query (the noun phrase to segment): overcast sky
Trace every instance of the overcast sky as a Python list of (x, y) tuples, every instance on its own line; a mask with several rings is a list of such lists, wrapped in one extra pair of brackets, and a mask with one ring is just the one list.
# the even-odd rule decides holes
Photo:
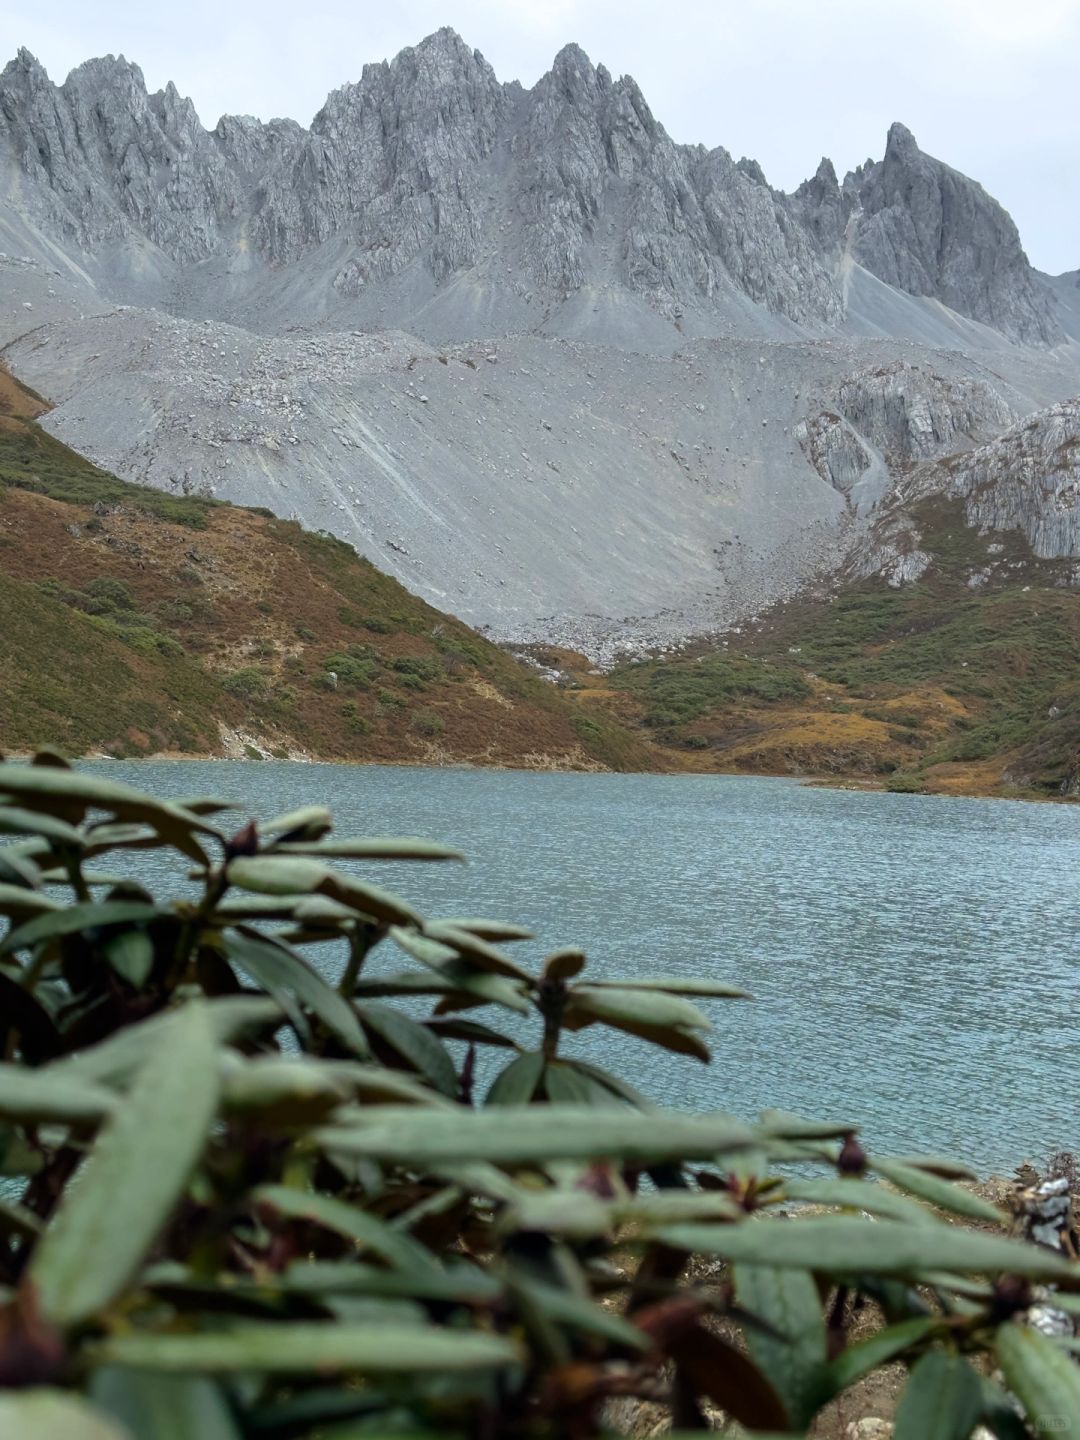
[(492, 63), (500, 79), (534, 84), (563, 43), (573, 40), (614, 73), (634, 75), (658, 119), (677, 140), (717, 145), (760, 161), (772, 185), (791, 190), (828, 154), (840, 174), (869, 156), (879, 158), (890, 121), (904, 120), (925, 150), (977, 179), (1012, 212), (1033, 263), (1053, 273), (1080, 267), (1080, 106), (1076, 101), (1080, 0), (659, 0), (324, 0), (197, 0), (152, 4), (144, 0), (0, 0), (0, 64), (25, 44), (59, 82), (81, 59), (112, 52), (139, 63), (152, 90), (173, 79), (210, 127), (225, 110), (309, 121), (331, 88), (358, 78), (364, 62), (386, 58), (443, 25), (451, 25)]

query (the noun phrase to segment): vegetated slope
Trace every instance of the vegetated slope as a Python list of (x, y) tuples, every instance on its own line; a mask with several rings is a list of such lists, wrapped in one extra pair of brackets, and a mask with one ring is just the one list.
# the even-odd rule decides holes
[(256, 511), (148, 490), (115, 479), (67, 449), (33, 422), (44, 404), (0, 370), (0, 725), (0, 748), (17, 751), (44, 742), (74, 753), (150, 754), (161, 751), (291, 755), (376, 761), (465, 762), (530, 766), (643, 766), (647, 750), (605, 719), (584, 717), (549, 685), (461, 623), (427, 607), (340, 542)]
[(879, 578), (863, 579), (776, 608), (719, 641), (699, 644), (683, 652), (620, 666), (601, 681), (581, 674), (583, 705), (637, 724), (689, 769), (859, 778), (893, 788), (962, 793), (1080, 793), (1080, 596), (1073, 590), (1075, 561), (1036, 559), (1018, 532), (982, 533), (966, 525), (959, 501), (932, 497), (911, 511), (930, 565), (916, 584), (892, 587)]

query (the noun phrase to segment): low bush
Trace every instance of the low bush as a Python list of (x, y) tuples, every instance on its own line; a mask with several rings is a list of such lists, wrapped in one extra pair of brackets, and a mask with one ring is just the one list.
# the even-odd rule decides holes
[[(1004, 1216), (953, 1181), (963, 1169), (945, 1159), (868, 1157), (845, 1116), (833, 1123), (768, 1112), (755, 1122), (659, 1109), (631, 1085), (583, 1058), (576, 1037), (600, 1026), (706, 1062), (710, 1023), (697, 1002), (740, 998), (726, 981), (643, 973), (593, 979), (579, 950), (560, 949), (533, 967), (512, 952), (529, 932), (494, 919), (430, 919), (368, 877), (382, 861), (454, 862), (456, 853), (425, 841), (335, 838), (329, 813), (317, 805), (237, 829), (221, 801), (164, 801), (44, 755), (33, 766), (0, 765), (0, 912), (10, 924), (0, 944), (0, 1158), (6, 1186), (0, 1219), (0, 1435), (239, 1440), (445, 1435), (553, 1440), (611, 1434), (611, 1400), (638, 1396), (679, 1429), (703, 1430), (707, 1405), (752, 1433), (804, 1433), (821, 1407), (882, 1364), (907, 1366), (896, 1440), (964, 1439), (980, 1424), (999, 1440), (1037, 1432), (1080, 1424), (1080, 1374), (1062, 1341), (1021, 1323), (1042, 1282), (1080, 1291), (1080, 1265), (1003, 1232)], [(851, 1339), (852, 1316), (872, 1301), (883, 1320), (866, 1338)]]

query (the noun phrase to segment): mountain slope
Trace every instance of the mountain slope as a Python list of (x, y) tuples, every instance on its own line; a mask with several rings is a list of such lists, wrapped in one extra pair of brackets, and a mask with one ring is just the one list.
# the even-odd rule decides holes
[(92, 750), (139, 755), (158, 751), (291, 754), (360, 760), (587, 767), (648, 765), (646, 749), (609, 724), (585, 721), (555, 690), (464, 625), (429, 608), (339, 542), (268, 514), (137, 488), (95, 469), (44, 433), (32, 420), (41, 404), (0, 370), (0, 599), (6, 619), (0, 630), (0, 749), (23, 750), (42, 742), (76, 753)]
[[(1018, 494), (1008, 469), (1003, 488), (991, 478), (1003, 447), (1057, 455), (1057, 495), (1080, 482), (1077, 411), (1072, 407), (1072, 449), (1059, 443), (1068, 407), (1057, 407), (1027, 424), (1006, 442), (995, 441), (945, 462), (913, 469), (906, 488), (893, 493), (867, 544), (872, 548), (845, 578), (811, 590), (712, 643), (698, 642), (679, 653), (620, 666), (601, 681), (578, 673), (583, 706), (637, 725), (690, 769), (814, 775), (946, 793), (1080, 795), (1080, 611), (1076, 559), (1034, 547), (1011, 504)], [(973, 496), (959, 480), (981, 476)], [(1035, 545), (1048, 536), (1036, 527)]]
[[(88, 61), (57, 87), (24, 51), (0, 75), (0, 343), (13, 370), (54, 403), (44, 428), (109, 471), (177, 495), (205, 495), (262, 507), (338, 535), (413, 592), (501, 639), (577, 646), (605, 663), (624, 647), (667, 644), (735, 625), (842, 566), (907, 464), (989, 441), (1020, 419), (1080, 392), (1075, 286), (1032, 271), (1010, 218), (979, 185), (922, 152), (902, 125), (890, 130), (884, 156), (839, 181), (828, 161), (792, 196), (771, 189), (755, 162), (671, 141), (637, 87), (568, 45), (532, 90), (500, 82), (482, 56), (444, 29), (332, 94), (310, 127), (227, 116), (209, 131), (172, 86), (153, 96), (124, 57)], [(930, 418), (908, 454), (880, 443), (915, 417), (909, 401)]]

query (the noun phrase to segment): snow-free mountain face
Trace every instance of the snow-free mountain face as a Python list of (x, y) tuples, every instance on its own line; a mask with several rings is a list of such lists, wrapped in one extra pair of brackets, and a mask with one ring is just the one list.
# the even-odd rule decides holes
[(127, 477), (270, 506), (339, 533), (423, 595), (505, 635), (545, 634), (592, 643), (628, 632), (660, 639), (728, 623), (827, 566), (890, 484), (896, 465), (842, 405), (876, 370), (888, 375), (879, 412), (923, 406), (920, 460), (988, 441), (1018, 417), (1080, 391), (1080, 290), (1031, 269), (1011, 219), (980, 186), (923, 153), (903, 125), (890, 130), (884, 156), (839, 181), (828, 161), (791, 196), (772, 190), (755, 162), (672, 142), (630, 78), (614, 78), (570, 45), (531, 91), (500, 82), (482, 56), (445, 29), (332, 94), (311, 125), (226, 116), (209, 132), (173, 86), (149, 96), (137, 66), (113, 57), (86, 62), (57, 87), (25, 50), (0, 75), (0, 311), (0, 340), (15, 371), (59, 404), (49, 423), (66, 440)]
[[(616, 288), (692, 333), (737, 327), (782, 335), (785, 320), (811, 329), (842, 328), (851, 299), (848, 270), (857, 265), (902, 294), (933, 300), (1024, 343), (1050, 345), (1063, 339), (1050, 295), (1029, 266), (1010, 218), (979, 186), (922, 153), (903, 125), (891, 129), (884, 159), (838, 182), (828, 162), (792, 198), (771, 190), (756, 163), (671, 142), (631, 78), (614, 79), (575, 46), (567, 46), (531, 92), (500, 83), (485, 59), (446, 29), (332, 94), (307, 131), (294, 123), (226, 116), (209, 132), (173, 86), (148, 96), (139, 67), (112, 57), (86, 62), (58, 88), (25, 50), (0, 75), (0, 143), (11, 201), (43, 234), (128, 298), (212, 299), (247, 298), (281, 296), (280, 267), (305, 268), (304, 300), (322, 314), (379, 318), (437, 339), (475, 338), (504, 329), (558, 328), (558, 313), (584, 292)], [(449, 304), (442, 292), (457, 287), (467, 294)]]

